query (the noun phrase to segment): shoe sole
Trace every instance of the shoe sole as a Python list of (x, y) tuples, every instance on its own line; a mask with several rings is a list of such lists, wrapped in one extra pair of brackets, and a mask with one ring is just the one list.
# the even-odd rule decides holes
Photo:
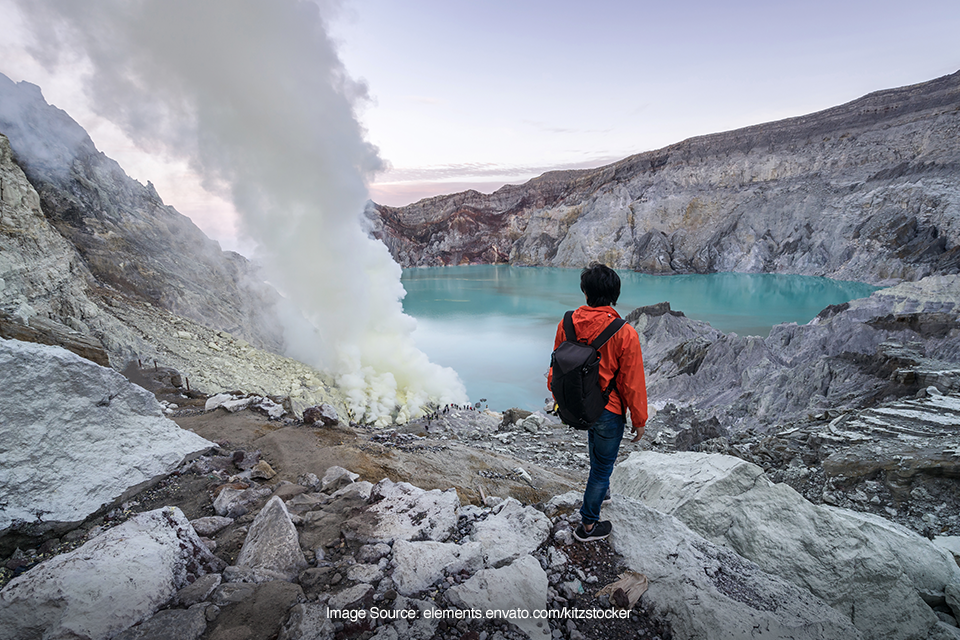
[(599, 536), (588, 535), (584, 538), (579, 537), (574, 531), (573, 537), (577, 540), (581, 542), (585, 542), (602, 540), (607, 538), (610, 534), (609, 533), (605, 535)]

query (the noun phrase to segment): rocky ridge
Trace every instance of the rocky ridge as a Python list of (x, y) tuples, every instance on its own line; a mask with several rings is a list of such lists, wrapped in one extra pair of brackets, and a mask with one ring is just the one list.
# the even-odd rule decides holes
[(720, 333), (707, 324), (689, 319), (664, 304), (635, 310), (626, 317), (637, 328), (643, 345), (649, 397), (661, 407), (667, 403), (698, 408), (705, 418), (716, 418), (723, 430), (736, 432), (835, 417), (840, 412), (869, 407), (879, 402), (921, 394), (930, 386), (942, 393), (960, 391), (960, 307), (960, 276), (931, 276), (920, 281), (879, 290), (868, 297), (826, 309), (807, 325), (783, 324), (774, 327), (767, 338)]
[(507, 185), (489, 196), (472, 191), (426, 199), (404, 207), (373, 206), (368, 212), (376, 232), (403, 267), (482, 263), (578, 267), (597, 259), (611, 266), (658, 274), (705, 273), (727, 271), (796, 273), (875, 283), (916, 279), (934, 273), (957, 273), (960, 200), (957, 178), (960, 159), (960, 72), (925, 83), (874, 93), (847, 104), (805, 116), (692, 139), (659, 150), (642, 153), (598, 169), (547, 173), (520, 186)]

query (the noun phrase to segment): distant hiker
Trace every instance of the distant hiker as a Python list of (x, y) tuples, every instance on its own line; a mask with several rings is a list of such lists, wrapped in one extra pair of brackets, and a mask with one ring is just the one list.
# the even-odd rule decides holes
[[(588, 449), (590, 460), (590, 470), (580, 512), (581, 522), (574, 534), (575, 539), (582, 541), (599, 540), (607, 537), (613, 528), (610, 521), (599, 521), (601, 506), (609, 492), (609, 479), (616, 461), (625, 426), (625, 412), (629, 409), (634, 437), (631, 442), (637, 442), (643, 435), (648, 415), (645, 380), (639, 336), (633, 326), (624, 323), (599, 349), (601, 359), (599, 369), (600, 386), (609, 396), (600, 416), (588, 429)], [(594, 263), (581, 271), (581, 289), (588, 303), (572, 312), (572, 323), (577, 342), (588, 344), (598, 338), (611, 322), (621, 317), (613, 308), (619, 298), (621, 285), (619, 275), (612, 269), (602, 264)], [(565, 341), (567, 333), (562, 320), (558, 327), (554, 346), (555, 350)], [(548, 387), (553, 392), (553, 370), (548, 378)]]

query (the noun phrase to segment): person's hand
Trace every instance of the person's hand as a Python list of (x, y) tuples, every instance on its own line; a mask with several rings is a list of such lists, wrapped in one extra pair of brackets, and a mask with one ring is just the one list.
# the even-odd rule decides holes
[(645, 430), (645, 425), (637, 425), (632, 425), (632, 429), (636, 436), (630, 441), (636, 443), (641, 439), (644, 434)]

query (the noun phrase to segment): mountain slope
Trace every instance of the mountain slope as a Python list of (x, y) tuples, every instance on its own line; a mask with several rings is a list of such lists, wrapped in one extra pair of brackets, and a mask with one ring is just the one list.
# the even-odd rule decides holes
[(185, 216), (163, 203), (151, 184), (145, 186), (127, 176), (117, 163), (98, 151), (84, 129), (64, 112), (45, 102), (37, 86), (25, 82), (15, 83), (0, 74), (0, 132), (8, 137), (17, 163), (38, 193), (43, 214), (62, 236), (72, 244), (98, 284), (214, 328), (240, 336), (258, 346), (279, 352), (284, 341), (272, 311), (276, 293), (254, 278), (254, 269), (244, 257), (223, 251)]
[(379, 236), (403, 267), (489, 262), (576, 268), (597, 259), (614, 266), (661, 274), (731, 271), (797, 273), (878, 282), (957, 272), (960, 254), (956, 247), (960, 231), (960, 72), (926, 83), (874, 93), (847, 104), (810, 115), (692, 139), (595, 169), (547, 173), (520, 186), (507, 185), (489, 196), (472, 191), (426, 199), (402, 208), (375, 205), (368, 213)]

